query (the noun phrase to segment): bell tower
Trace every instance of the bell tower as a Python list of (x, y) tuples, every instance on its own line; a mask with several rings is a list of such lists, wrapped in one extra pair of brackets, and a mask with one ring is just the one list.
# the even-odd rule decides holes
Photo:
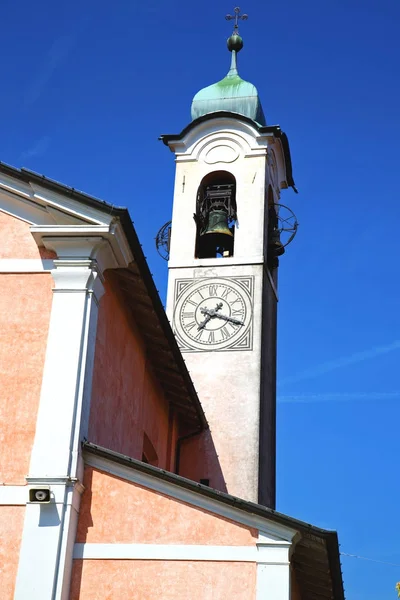
[[(228, 493), (275, 508), (276, 411), (276, 361), (277, 281), (278, 256), (284, 253), (279, 224), (279, 202), (282, 188), (294, 187), (288, 141), (280, 126), (267, 126), (257, 89), (238, 75), (237, 55), (244, 45), (238, 31), (238, 19), (245, 17), (236, 8), (234, 32), (227, 42), (231, 57), (231, 66), (225, 78), (197, 93), (192, 102), (192, 120), (179, 135), (165, 135), (161, 138), (176, 156), (176, 171), (170, 244), (167, 312), (209, 423), (211, 436)], [(202, 477), (210, 480), (210, 487), (219, 487), (205, 465)]]

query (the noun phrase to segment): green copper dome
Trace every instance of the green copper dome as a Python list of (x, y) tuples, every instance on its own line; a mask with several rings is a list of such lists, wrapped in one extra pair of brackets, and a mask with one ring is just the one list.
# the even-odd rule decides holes
[(192, 121), (204, 115), (215, 112), (224, 111), (235, 113), (246, 116), (256, 122), (260, 125), (265, 126), (266, 122), (256, 87), (252, 84), (244, 80), (239, 76), (237, 68), (237, 54), (243, 46), (242, 38), (237, 34), (234, 33), (227, 41), (228, 48), (232, 54), (231, 66), (229, 71), (225, 78), (218, 82), (201, 90), (194, 96), (191, 109)]

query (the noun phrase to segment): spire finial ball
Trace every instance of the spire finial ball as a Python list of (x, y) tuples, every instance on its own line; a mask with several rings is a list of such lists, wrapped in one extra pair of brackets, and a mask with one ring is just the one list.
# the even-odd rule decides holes
[(241, 37), (237, 34), (233, 34), (228, 38), (227, 43), (228, 50), (231, 52), (234, 51), (239, 52), (243, 47), (243, 41)]

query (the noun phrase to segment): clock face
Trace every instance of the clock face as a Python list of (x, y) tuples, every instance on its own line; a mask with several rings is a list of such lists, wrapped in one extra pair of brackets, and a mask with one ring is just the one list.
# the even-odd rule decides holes
[(241, 341), (248, 340), (252, 317), (252, 304), (251, 297), (252, 285), (245, 285), (244, 282), (252, 282), (252, 278), (207, 278), (196, 280), (177, 280), (177, 290), (182, 289), (176, 300), (174, 316), (174, 327), (182, 350), (206, 350), (248, 349), (245, 344), (240, 346)]

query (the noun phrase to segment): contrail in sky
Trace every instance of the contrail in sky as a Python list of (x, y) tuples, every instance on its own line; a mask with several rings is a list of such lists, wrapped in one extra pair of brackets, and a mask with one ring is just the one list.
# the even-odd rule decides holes
[(41, 156), (46, 153), (49, 147), (51, 140), (50, 136), (44, 136), (36, 140), (34, 144), (26, 150), (21, 153), (19, 160), (23, 160), (27, 159)]
[(75, 42), (75, 35), (64, 35), (56, 39), (49, 50), (47, 55), (36, 75), (27, 90), (25, 96), (25, 106), (29, 106), (38, 100), (44, 91), (54, 72), (66, 58), (71, 50)]
[(342, 402), (363, 401), (367, 402), (370, 401), (400, 400), (400, 391), (394, 391), (392, 392), (344, 392), (334, 393), (298, 394), (278, 395), (278, 403), (296, 403), (300, 404), (305, 403)]
[(397, 340), (390, 344), (385, 346), (378, 346), (366, 351), (358, 352), (346, 357), (341, 357), (337, 359), (323, 363), (292, 376), (286, 378), (279, 381), (279, 386), (297, 382), (316, 377), (318, 376), (346, 366), (359, 363), (365, 360), (371, 359), (390, 352), (400, 349), (400, 340)]

